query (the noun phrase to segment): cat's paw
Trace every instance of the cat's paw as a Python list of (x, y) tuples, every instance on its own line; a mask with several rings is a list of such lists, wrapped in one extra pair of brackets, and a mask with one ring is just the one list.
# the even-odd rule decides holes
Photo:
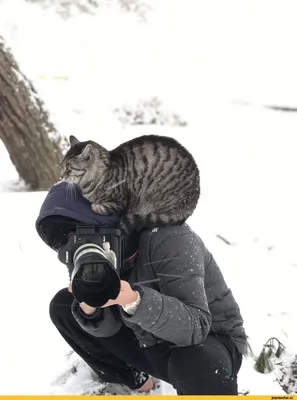
[(119, 223), (119, 228), (123, 234), (129, 235), (128, 234), (130, 233), (129, 228), (127, 224), (127, 221), (123, 218), (122, 218)]
[(100, 204), (96, 204), (94, 202), (91, 206), (92, 211), (97, 214), (102, 215), (108, 215), (109, 213), (108, 209), (104, 206)]

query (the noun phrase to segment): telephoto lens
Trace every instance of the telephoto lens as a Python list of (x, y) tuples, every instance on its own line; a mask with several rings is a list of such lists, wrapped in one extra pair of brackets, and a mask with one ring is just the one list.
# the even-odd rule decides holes
[(93, 243), (88, 243), (79, 247), (76, 251), (73, 258), (74, 268), (71, 278), (72, 286), (72, 293), (78, 302), (84, 302), (90, 306), (95, 307), (100, 307), (107, 303), (111, 299), (116, 299), (120, 292), (120, 278), (115, 268), (116, 258), (108, 243), (103, 243), (103, 247)]
[(81, 269), (81, 274), (80, 279), (85, 282), (87, 283), (100, 284), (103, 280), (104, 275), (105, 273), (103, 264), (97, 264), (93, 263), (91, 264), (85, 264)]

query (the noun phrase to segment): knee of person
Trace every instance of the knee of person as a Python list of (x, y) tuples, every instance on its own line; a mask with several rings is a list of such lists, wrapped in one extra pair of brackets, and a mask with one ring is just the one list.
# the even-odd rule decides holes
[(172, 353), (169, 360), (169, 372), (174, 373), (178, 372), (179, 374), (184, 375), (195, 373), (198, 376), (203, 376), (206, 372), (211, 375), (214, 375), (218, 378), (224, 376), (226, 379), (231, 377), (232, 371), (232, 361), (228, 351), (222, 344), (213, 342), (211, 339), (206, 342), (196, 346), (176, 348)]
[(69, 292), (67, 288), (63, 288), (58, 292), (56, 294), (52, 299), (49, 305), (49, 314), (51, 319), (54, 324), (56, 324), (56, 322), (62, 318), (64, 319), (68, 313), (72, 314), (71, 313), (71, 305), (73, 300), (73, 296)]
[(237, 376), (232, 374), (232, 364), (231, 359), (223, 347), (216, 346), (213, 342), (205, 345), (203, 344), (197, 346), (182, 348), (178, 348), (173, 351), (169, 359), (168, 372), (170, 383), (175, 387), (177, 391), (183, 394), (205, 394), (220, 395), (229, 394), (238, 395), (237, 384)]
[[(172, 352), (169, 359), (169, 370), (173, 370), (177, 368), (179, 369), (183, 369), (193, 362), (193, 358), (196, 359), (197, 347), (199, 346), (192, 346), (188, 347), (176, 347)], [(204, 351), (202, 349), (199, 352), (200, 354), (199, 358), (203, 358), (203, 354), (200, 353)]]

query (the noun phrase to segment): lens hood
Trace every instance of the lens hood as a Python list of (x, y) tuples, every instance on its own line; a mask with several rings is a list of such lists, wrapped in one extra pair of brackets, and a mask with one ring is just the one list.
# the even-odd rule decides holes
[[(98, 260), (98, 255), (91, 252), (82, 255), (76, 265), (73, 271), (71, 280), (72, 284), (72, 292), (75, 298), (79, 303), (84, 302), (90, 306), (95, 307), (100, 307), (107, 303), (111, 299), (116, 299), (120, 292), (120, 276), (110, 262), (106, 259)], [(84, 272), (89, 268), (98, 269), (98, 278), (90, 280), (84, 278)]]

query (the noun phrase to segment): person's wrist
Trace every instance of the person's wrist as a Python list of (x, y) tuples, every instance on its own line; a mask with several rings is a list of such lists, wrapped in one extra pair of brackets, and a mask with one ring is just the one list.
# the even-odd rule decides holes
[(87, 315), (91, 315), (95, 313), (97, 309), (88, 305), (85, 303), (80, 303), (79, 305), (83, 312)]
[(133, 290), (132, 289), (130, 296), (129, 296), (125, 299), (125, 303), (123, 304), (121, 304), (121, 306), (125, 306), (129, 304), (133, 303), (137, 300), (138, 296), (138, 292)]

